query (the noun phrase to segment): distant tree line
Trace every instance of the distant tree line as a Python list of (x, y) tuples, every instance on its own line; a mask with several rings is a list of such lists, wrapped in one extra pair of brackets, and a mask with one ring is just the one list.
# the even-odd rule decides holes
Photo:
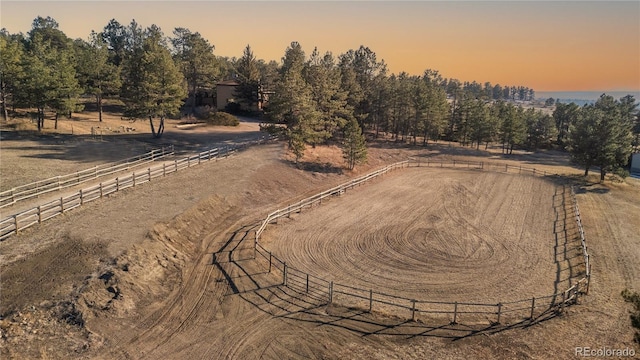
[(306, 145), (314, 146), (332, 139), (344, 139), (345, 127), (355, 122), (362, 130), (371, 131), (372, 136), (389, 135), (393, 140), (425, 145), (430, 141), (444, 139), (459, 142), (463, 145), (480, 147), (496, 141), (502, 143), (504, 153), (511, 153), (515, 147), (527, 147), (533, 149), (549, 146), (555, 137), (554, 119), (538, 110), (526, 109), (505, 99), (530, 100), (534, 95), (533, 90), (525, 87), (503, 87), (486, 83), (484, 87), (475, 82), (462, 83), (454, 79), (444, 79), (437, 71), (428, 69), (420, 76), (405, 73), (389, 74), (385, 62), (378, 59), (372, 50), (364, 46), (335, 57), (330, 51), (322, 55), (316, 47), (308, 58), (299, 43), (293, 42), (285, 51), (276, 81), (275, 93), (266, 113), (274, 128), (283, 129), (297, 158), (302, 157)]
[[(321, 53), (316, 47), (308, 57), (298, 42), (293, 42), (286, 48), (281, 62), (258, 60), (248, 44), (240, 58), (214, 56), (214, 46), (200, 35), (179, 27), (168, 38), (155, 24), (143, 29), (134, 19), (126, 26), (113, 19), (99, 32), (92, 31), (87, 40), (67, 38), (53, 18), (37, 17), (27, 34), (10, 34), (4, 29), (0, 31), (0, 97), (4, 118), (15, 107), (36, 109), (38, 129), (44, 125), (45, 110), (53, 112), (56, 119), (81, 110), (79, 99), (81, 95), (94, 97), (101, 122), (103, 97), (117, 97), (125, 103), (124, 116), (136, 119), (148, 119), (153, 136), (160, 137), (164, 130), (164, 118), (177, 114), (190, 98), (188, 113), (195, 113), (196, 95), (199, 91), (212, 92), (218, 80), (233, 79), (238, 80), (237, 99), (251, 107), (269, 96), (264, 112), (270, 130), (279, 132), (285, 136), (298, 161), (304, 154), (305, 148), (333, 141), (342, 144), (346, 162), (351, 168), (366, 158), (365, 133), (375, 138), (386, 136), (396, 141), (426, 145), (431, 141), (447, 140), (478, 148), (494, 143), (501, 144), (503, 153), (510, 154), (515, 148), (538, 149), (558, 145), (571, 151), (575, 160), (586, 166), (596, 165), (605, 171), (615, 171), (633, 146), (639, 148), (640, 128), (635, 100), (630, 96), (616, 101), (606, 96), (593, 106), (579, 107), (574, 104), (557, 104), (553, 116), (532, 108), (526, 103), (534, 99), (535, 90), (522, 86), (505, 86), (443, 78), (436, 70), (427, 69), (420, 75), (390, 74), (385, 63), (366, 45), (336, 56), (329, 52)], [(606, 145), (606, 155), (590, 153), (593, 144), (583, 144), (585, 138), (595, 137), (596, 133), (603, 138), (596, 142)], [(596, 132), (584, 130), (594, 124), (602, 127)]]

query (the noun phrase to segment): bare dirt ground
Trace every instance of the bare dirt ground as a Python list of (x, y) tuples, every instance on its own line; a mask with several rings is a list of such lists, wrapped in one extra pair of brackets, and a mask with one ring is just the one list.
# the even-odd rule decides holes
[(495, 303), (552, 294), (557, 291), (554, 249), (555, 237), (553, 233), (555, 184), (542, 178), (485, 172), (431, 168), (411, 168), (394, 172), (376, 182), (295, 217), (289, 224), (270, 227), (262, 242), (291, 266), (324, 279), (404, 297), (423, 300)]
[[(0, 355), (7, 358), (205, 358), (236, 359), (259, 358), (373, 359), (474, 358), (574, 358), (576, 346), (640, 349), (632, 340), (628, 310), (619, 293), (624, 288), (640, 290), (640, 245), (637, 230), (640, 223), (640, 185), (636, 180), (602, 185), (582, 184), (578, 196), (594, 268), (590, 294), (564, 315), (529, 326), (522, 324), (505, 329), (488, 328), (478, 333), (447, 331), (393, 317), (326, 305), (326, 299), (279, 286), (282, 274), (266, 272), (264, 262), (213, 263), (213, 257), (227, 248), (247, 242), (260, 219), (272, 210), (347, 180), (351, 176), (408, 157), (457, 157), (488, 161), (506, 161), (573, 175), (578, 173), (561, 153), (549, 152), (504, 157), (495, 151), (484, 152), (440, 144), (424, 149), (377, 143), (370, 148), (370, 162), (352, 174), (340, 169), (337, 148), (312, 148), (299, 169), (292, 164), (281, 143), (251, 148), (223, 161), (202, 165), (94, 202), (0, 242), (0, 331)], [(551, 288), (558, 269), (552, 244), (546, 249), (541, 244), (555, 241), (553, 228), (543, 228), (552, 224), (555, 185), (540, 179), (485, 173), (470, 176), (467, 171), (404, 169), (383, 180), (371, 183), (293, 219), (289, 225), (278, 225), (268, 230), (272, 235), (302, 223), (303, 216), (319, 223), (324, 218), (338, 221), (340, 216), (329, 210), (347, 202), (356, 211), (374, 212), (375, 207), (357, 204), (370, 191), (384, 199), (405, 201), (407, 208), (396, 207), (398, 214), (406, 214), (407, 231), (380, 222), (374, 226), (387, 227), (396, 241), (387, 245), (375, 232), (355, 234), (361, 245), (366, 237), (404, 256), (440, 251), (439, 265), (430, 268), (416, 266), (442, 283), (445, 279), (438, 271), (449, 256), (452, 270), (477, 256), (478, 284), (470, 284), (469, 295), (484, 299), (481, 284), (485, 284), (489, 293), (503, 291), (494, 277), (532, 294)], [(421, 202), (421, 197), (402, 194), (417, 192), (409, 183), (420, 184), (430, 196), (439, 199), (428, 211), (441, 219), (434, 219), (433, 233), (457, 242), (455, 248), (446, 242), (412, 244), (408, 240), (415, 232), (422, 240), (426, 227), (408, 208)], [(379, 268), (391, 271), (390, 261), (399, 265), (399, 277), (411, 276), (412, 269), (383, 253), (361, 253), (359, 258), (379, 259)], [(519, 252), (512, 241), (496, 252), (501, 242), (513, 236), (528, 240), (530, 235), (540, 236)], [(315, 261), (337, 268), (320, 252), (317, 259), (300, 258), (301, 265), (318, 272), (324, 271), (309, 265)], [(194, 148), (206, 142), (209, 135), (182, 136), (182, 141)], [(311, 251), (290, 244), (282, 247), (283, 256)], [(463, 216), (470, 233), (450, 225), (458, 213)], [(518, 274), (526, 273), (522, 267), (534, 269), (537, 275), (517, 281)], [(386, 288), (418, 292), (415, 288), (400, 289), (389, 279)], [(366, 277), (356, 278), (352, 264), (350, 276), (369, 285)], [(384, 192), (387, 179), (398, 187), (393, 187)], [(379, 271), (362, 267), (359, 274)], [(433, 286), (426, 278), (416, 284)], [(537, 262), (530, 260), (534, 253), (541, 254)], [(471, 275), (459, 270), (461, 280)], [(440, 297), (453, 296), (443, 290)], [(45, 167), (40, 161), (32, 168)]]

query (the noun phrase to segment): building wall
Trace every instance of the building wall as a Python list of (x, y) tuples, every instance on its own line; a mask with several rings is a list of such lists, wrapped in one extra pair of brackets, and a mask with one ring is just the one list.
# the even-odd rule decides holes
[(232, 85), (224, 85), (218, 84), (216, 88), (216, 101), (218, 110), (223, 110), (229, 102), (230, 100), (235, 99), (235, 94), (236, 86)]
[(631, 168), (631, 172), (640, 172), (640, 153), (637, 153), (632, 155)]

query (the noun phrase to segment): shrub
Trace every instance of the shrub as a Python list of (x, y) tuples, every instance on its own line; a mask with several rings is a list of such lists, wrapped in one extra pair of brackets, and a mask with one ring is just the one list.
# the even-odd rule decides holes
[(208, 109), (200, 109), (195, 115), (197, 119), (205, 122), (209, 125), (230, 126), (238, 126), (239, 122), (238, 118), (228, 113), (215, 111)]
[[(631, 312), (630, 319), (631, 317), (631, 323), (633, 327), (640, 330), (640, 297), (640, 293), (636, 292), (632, 292), (626, 289), (622, 291), (622, 295), (626, 302), (632, 303), (634, 308)], [(640, 344), (640, 331), (635, 331), (634, 341)]]
[(239, 126), (239, 121), (237, 117), (225, 112), (215, 112), (209, 114), (209, 116), (205, 119), (208, 125), (234, 126)]

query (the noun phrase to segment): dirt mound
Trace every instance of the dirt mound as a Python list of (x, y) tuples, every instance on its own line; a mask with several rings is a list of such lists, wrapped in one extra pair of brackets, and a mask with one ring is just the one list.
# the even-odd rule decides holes
[(182, 271), (186, 263), (192, 261), (200, 254), (199, 242), (205, 232), (230, 212), (233, 212), (233, 207), (222, 198), (214, 196), (205, 200), (167, 223), (160, 223), (155, 225), (142, 243), (133, 245), (130, 249), (114, 260), (113, 264), (106, 266), (99, 272), (87, 279), (84, 286), (78, 291), (77, 305), (87, 319), (106, 316), (118, 318), (136, 316), (138, 307), (146, 307), (158, 299), (163, 298), (182, 282)]

